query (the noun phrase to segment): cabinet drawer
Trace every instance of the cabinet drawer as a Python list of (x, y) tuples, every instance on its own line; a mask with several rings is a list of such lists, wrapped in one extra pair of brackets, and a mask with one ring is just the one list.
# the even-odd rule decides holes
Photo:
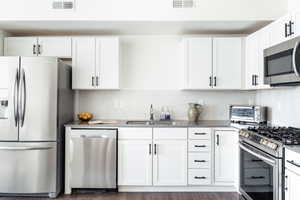
[(121, 139), (152, 139), (152, 128), (119, 128), (118, 131), (118, 138)]
[(300, 174), (300, 154), (294, 151), (287, 149), (286, 148), (285, 159), (285, 164), (286, 168), (298, 174)]
[(204, 139), (208, 140), (212, 138), (211, 137), (212, 129), (210, 128), (190, 128), (188, 129), (189, 139)]
[(190, 152), (210, 152), (211, 150), (211, 141), (209, 140), (190, 140), (188, 143), (188, 148)]
[(170, 139), (174, 140), (179, 139), (187, 139), (187, 128), (154, 128), (153, 131), (153, 135), (154, 139)]
[(206, 168), (210, 168), (211, 164), (210, 166), (211, 157), (210, 159), (211, 154), (209, 153), (189, 153), (188, 158), (188, 167), (193, 169)]
[(191, 185), (207, 185), (211, 184), (211, 171), (208, 169), (190, 169), (188, 173), (188, 184)]
[(245, 175), (244, 181), (245, 179), (245, 185), (267, 185), (271, 184), (269, 182), (270, 179), (269, 178), (270, 173), (268, 169), (246, 169), (245, 172), (244, 177)]

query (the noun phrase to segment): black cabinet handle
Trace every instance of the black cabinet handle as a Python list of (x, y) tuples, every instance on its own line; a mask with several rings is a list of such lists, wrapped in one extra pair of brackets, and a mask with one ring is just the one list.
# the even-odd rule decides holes
[(265, 179), (265, 177), (263, 176), (251, 176), (250, 179)]
[(152, 145), (150, 143), (149, 146), (149, 155), (153, 154), (152, 153), (152, 149), (151, 151), (152, 148)]
[(201, 148), (203, 148), (207, 146), (205, 145), (194, 145), (194, 147)]
[(36, 54), (36, 45), (34, 43), (33, 48), (33, 54)]
[(208, 133), (194, 133), (194, 135), (206, 135)]
[(218, 133), (216, 136), (217, 141), (216, 142), (217, 146), (219, 146), (219, 141), (220, 143), (219, 139), (220, 140)]
[(96, 86), (99, 86), (99, 76), (96, 76)]
[(209, 86), (212, 87), (212, 77), (210, 75), (209, 80)]
[(156, 156), (157, 152), (157, 146), (158, 145), (154, 144), (154, 153)]
[(261, 160), (257, 159), (253, 159), (250, 161), (255, 162), (264, 162)]
[(295, 166), (300, 168), (300, 164), (294, 162), (296, 161), (292, 160), (287, 160), (287, 162)]
[(293, 29), (294, 22), (290, 21), (289, 24), (289, 36), (293, 35), (294, 34)]
[(289, 24), (285, 23), (285, 37), (288, 37), (288, 25)]
[(202, 176), (203, 177), (195, 176), (194, 179), (206, 179), (206, 177)]
[(37, 49), (37, 54), (40, 55), (41, 53), (41, 46), (42, 45), (38, 44)]
[(199, 163), (203, 163), (207, 161), (203, 160), (194, 160), (194, 162)]
[(95, 84), (95, 78), (96, 77), (92, 76), (92, 85), (94, 88)]
[(252, 86), (254, 86), (254, 75), (252, 75)]
[(217, 84), (217, 77), (215, 75), (214, 80), (214, 85), (216, 88)]

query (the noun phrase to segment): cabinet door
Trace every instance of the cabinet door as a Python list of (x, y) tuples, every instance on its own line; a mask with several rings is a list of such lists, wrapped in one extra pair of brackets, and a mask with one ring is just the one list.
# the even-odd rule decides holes
[(96, 84), (99, 89), (119, 89), (119, 39), (117, 38), (112, 37), (110, 38), (97, 38), (96, 41)]
[(152, 185), (152, 140), (119, 140), (118, 145), (118, 185), (124, 185), (147, 186)]
[(38, 40), (39, 50), (38, 48), (39, 54), (39, 56), (50, 56), (64, 58), (71, 58), (71, 38), (67, 37), (39, 37)]
[(215, 130), (215, 183), (218, 184), (232, 184), (236, 181), (237, 177), (236, 173), (238, 168), (238, 134), (236, 131), (220, 130)]
[(211, 88), (210, 83), (210, 79), (212, 75), (212, 38), (189, 38), (184, 40), (184, 73), (185, 71), (184, 78), (184, 89), (207, 89)]
[(154, 148), (153, 171), (154, 174), (153, 179), (153, 184), (159, 186), (174, 186), (187, 185), (187, 140), (154, 140)]
[(37, 56), (37, 38), (33, 37), (8, 37), (4, 39), (4, 55), (7, 56)]
[(295, 35), (289, 36), (288, 37), (289, 31), (288, 27), (287, 29), (286, 27), (291, 19), (291, 15), (289, 14), (288, 14), (273, 22), (273, 23), (268, 26), (270, 26), (270, 30), (272, 34), (270, 34), (270, 42), (271, 46), (273, 46), (280, 43), (293, 37)]
[[(298, 12), (294, 12), (293, 15), (293, 20), (294, 24), (293, 29), (295, 32), (295, 37), (296, 37), (300, 36), (300, 11), (296, 11)], [(300, 5), (300, 1), (298, 4)]]
[(255, 35), (252, 34), (246, 38), (246, 43), (245, 64), (245, 88), (248, 89), (252, 89), (256, 88), (254, 86), (253, 76), (256, 70), (255, 69), (255, 60), (256, 52), (255, 54), (256, 47), (255, 49), (256, 45), (255, 39), (256, 41)]
[(241, 89), (242, 83), (242, 38), (214, 38), (213, 41), (213, 87), (217, 89)]
[(96, 89), (95, 78), (95, 58), (96, 60), (95, 51), (95, 38), (91, 37), (80, 37), (76, 38), (73, 38), (72, 41), (72, 87), (74, 89)]
[(297, 174), (287, 169), (285, 171), (285, 199), (288, 200), (298, 200), (300, 195), (299, 187), (300, 183), (300, 175)]

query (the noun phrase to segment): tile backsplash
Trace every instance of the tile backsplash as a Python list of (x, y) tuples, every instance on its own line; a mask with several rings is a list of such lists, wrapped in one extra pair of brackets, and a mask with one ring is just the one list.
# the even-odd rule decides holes
[(149, 115), (150, 105), (153, 104), (155, 110), (156, 118), (157, 119), (160, 113), (162, 106), (168, 106), (171, 111), (173, 119), (187, 119), (188, 103), (193, 102), (204, 104), (202, 113), (200, 119), (209, 120), (228, 120), (229, 112), (229, 105), (234, 104), (253, 104), (255, 100), (255, 92), (237, 91), (186, 91), (166, 90), (162, 91), (156, 90), (123, 90), (119, 91), (78, 91), (76, 97), (76, 112), (90, 112), (94, 114), (96, 119), (148, 119)]

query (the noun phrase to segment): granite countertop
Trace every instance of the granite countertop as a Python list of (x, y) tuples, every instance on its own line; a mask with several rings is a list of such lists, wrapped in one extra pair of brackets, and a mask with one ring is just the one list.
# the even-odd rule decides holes
[(196, 122), (191, 122), (184, 120), (177, 120), (171, 121), (174, 123), (169, 123), (149, 124), (150, 125), (144, 124), (129, 124), (125, 123), (129, 120), (102, 120), (100, 121), (107, 122), (112, 122), (114, 123), (94, 124), (91, 125), (86, 122), (82, 122), (78, 121), (72, 122), (65, 125), (66, 127), (77, 128), (84, 128), (88, 127), (92, 128), (103, 127), (147, 127), (151, 128), (156, 127), (218, 127), (225, 128), (223, 127), (231, 128), (230, 121), (222, 120), (204, 120)]
[(285, 145), (285, 148), (292, 151), (300, 154), (300, 145)]

